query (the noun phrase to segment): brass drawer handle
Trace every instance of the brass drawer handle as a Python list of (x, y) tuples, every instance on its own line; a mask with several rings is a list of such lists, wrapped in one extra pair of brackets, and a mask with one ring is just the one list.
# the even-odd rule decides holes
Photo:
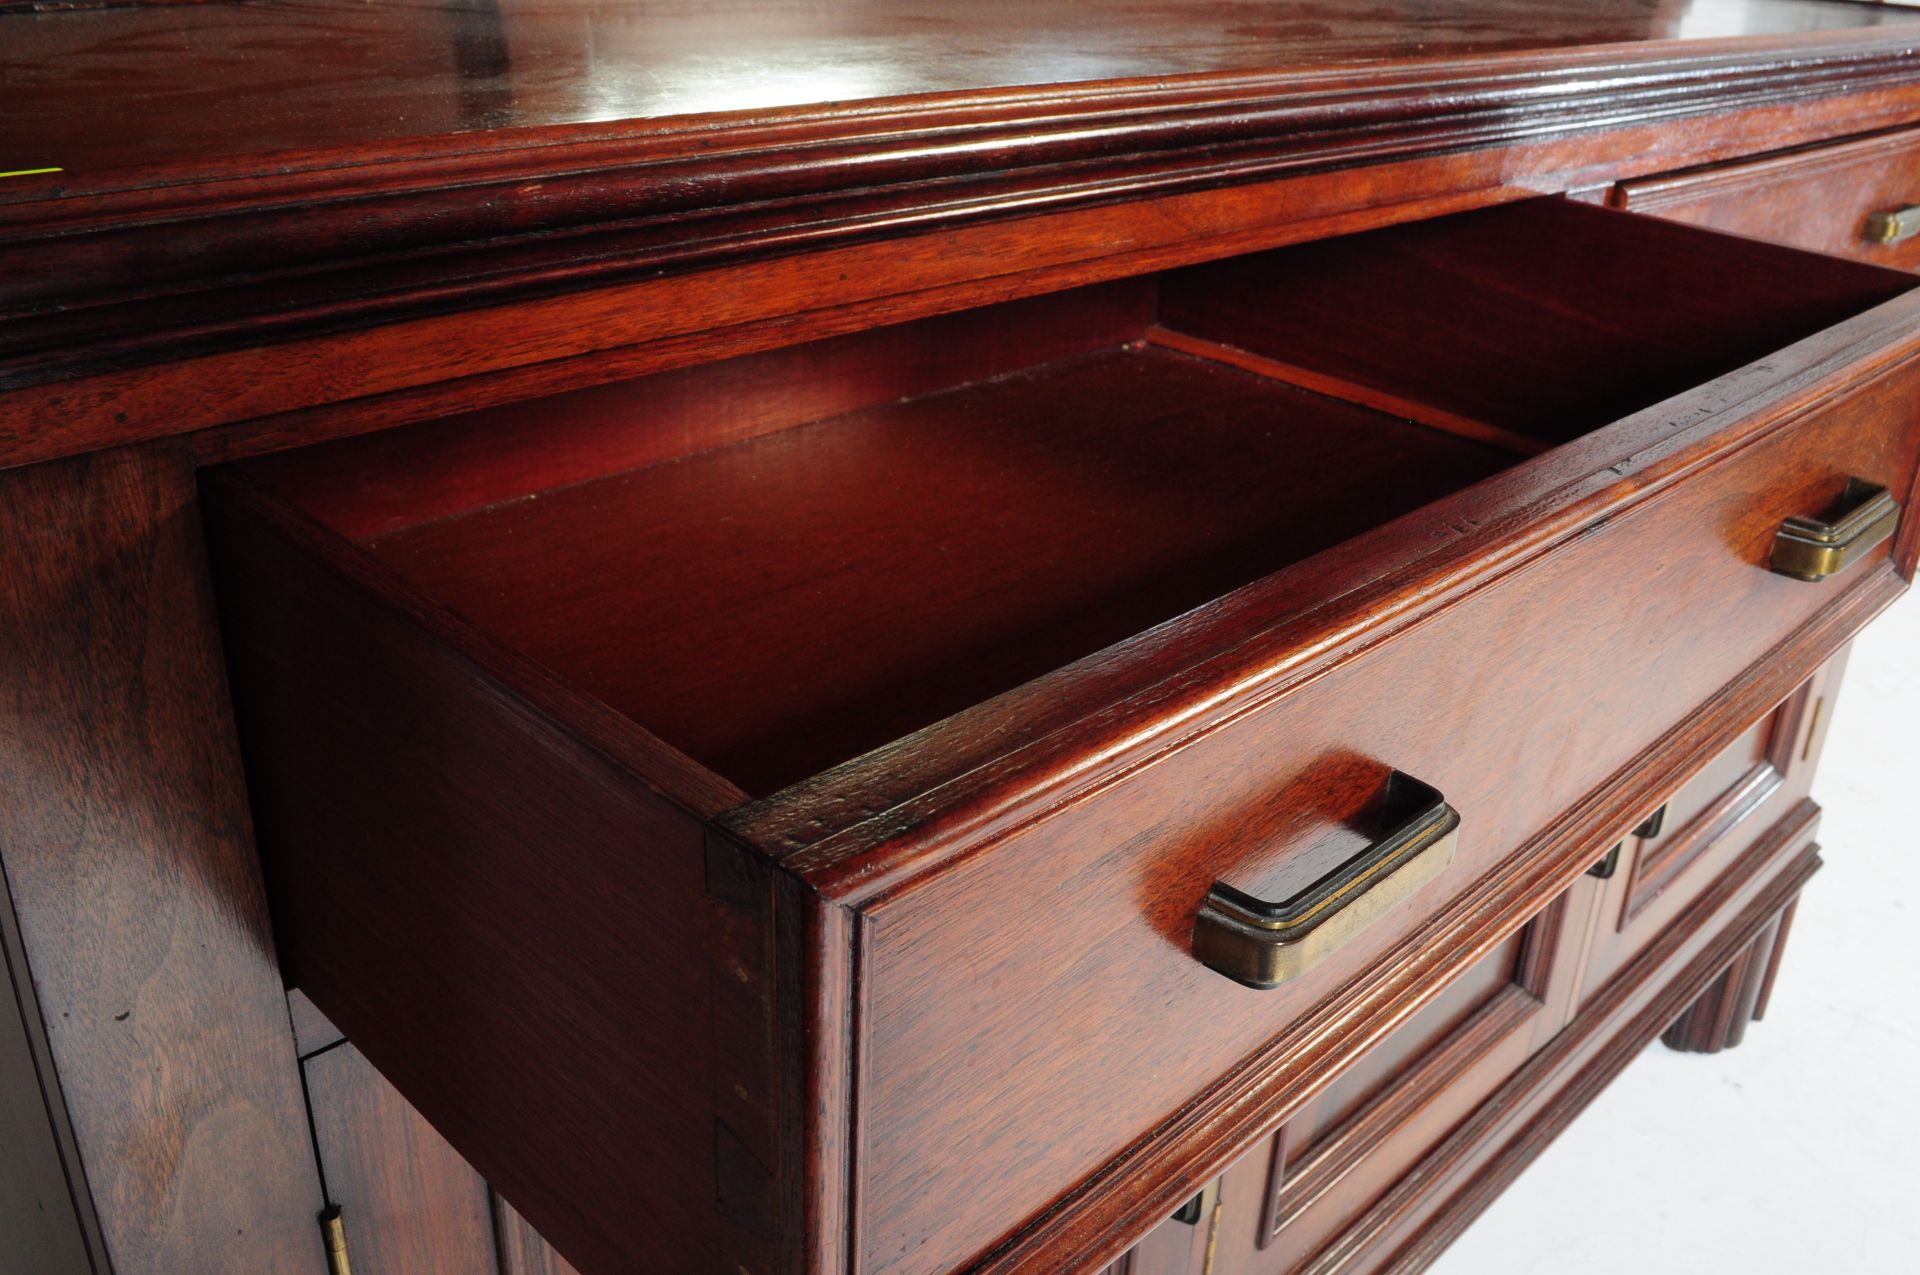
[(1901, 509), (1885, 487), (1850, 477), (1838, 501), (1820, 518), (1793, 515), (1785, 520), (1776, 535), (1770, 565), (1773, 572), (1804, 581), (1819, 581), (1840, 573), (1894, 533)]
[(1193, 937), (1193, 953), (1207, 966), (1251, 988), (1271, 988), (1301, 975), (1449, 866), (1455, 853), (1460, 817), (1436, 789), (1396, 770), (1389, 777), (1384, 804), (1393, 826), (1378, 840), (1288, 900), (1261, 900), (1223, 882), (1215, 881), (1197, 917)]
[(1866, 221), (1864, 237), (1869, 242), (1888, 245), (1900, 243), (1920, 233), (1920, 205), (1907, 205), (1897, 209), (1870, 213)]

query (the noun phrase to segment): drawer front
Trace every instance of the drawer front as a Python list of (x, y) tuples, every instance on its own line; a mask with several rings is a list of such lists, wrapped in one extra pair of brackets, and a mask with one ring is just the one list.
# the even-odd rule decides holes
[(1681, 221), (1727, 232), (1903, 269), (1920, 266), (1920, 210), (1895, 225), (1874, 218), (1920, 203), (1920, 130), (1903, 132), (1690, 173), (1621, 184), (1615, 192), (1615, 204), (1634, 212)]
[[(856, 1231), (867, 1270), (939, 1271), (976, 1257), (1333, 995), (1347, 982), (1419, 933), (1468, 888), (1816, 613), (1891, 569), (1887, 539), (1820, 584), (1787, 578), (1767, 569), (1784, 519), (1823, 511), (1852, 476), (1908, 493), (1919, 441), (1911, 382), (1893, 373), (1847, 391), (1571, 537), (1432, 618), (973, 853), (939, 874), (869, 905), (864, 915)], [(1395, 769), (1442, 792), (1462, 819), (1452, 863), (1300, 976), (1267, 991), (1242, 986), (1195, 959), (1194, 919), (1216, 880), (1274, 895), (1358, 846), (1335, 831)]]

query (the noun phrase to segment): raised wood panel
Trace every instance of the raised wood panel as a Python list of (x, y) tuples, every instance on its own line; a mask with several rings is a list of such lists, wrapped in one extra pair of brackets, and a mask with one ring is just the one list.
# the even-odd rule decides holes
[(1452, 982), (1440, 994), (1355, 1064), (1351, 1065), (1302, 1108), (1289, 1116), (1286, 1126), (1287, 1160), (1297, 1167), (1323, 1135), (1329, 1135), (1397, 1081), (1411, 1064), (1474, 1020), (1489, 1017), (1505, 1021), (1505, 1011), (1488, 1012), (1495, 1000), (1513, 999), (1504, 995), (1518, 986), (1524, 997), (1538, 994), (1518, 964), (1523, 950), (1534, 946), (1540, 925), (1537, 921), (1490, 952)]
[(1594, 932), (1581, 981), (1581, 998), (1596, 996), (1604, 983), (1680, 914), (1690, 900), (1769, 832), (1780, 818), (1808, 795), (1813, 783), (1819, 733), (1845, 666), (1841, 654), (1672, 793), (1655, 836), (1629, 835), (1623, 842), (1619, 871), (1602, 884), (1601, 919)]
[[(1584, 922), (1589, 884), (1582, 880), (1504, 946), (1497, 949), (1418, 1016), (1399, 1029), (1277, 1131), (1256, 1243), (1257, 1261), (1230, 1236), (1222, 1270), (1286, 1269), (1311, 1257), (1525, 1061), (1565, 1020), (1545, 1021), (1567, 1006), (1559, 986), (1579, 980), (1564, 939), (1570, 917)], [(1366, 1084), (1365, 1101), (1355, 1104), (1343, 1095), (1358, 1081)], [(1461, 1013), (1461, 993), (1468, 988), (1475, 996)], [(1489, 987), (1485, 973), (1499, 976)]]
[(1718, 757), (1663, 804), (1657, 835), (1631, 837), (1635, 849), (1627, 859), (1628, 876), (1618, 926), (1626, 927), (1699, 859), (1782, 790), (1799, 747), (1808, 691), (1805, 687)]
[[(1546, 1045), (1501, 1083), (1478, 1107), (1310, 1260), (1291, 1268), (1288, 1275), (1317, 1275), (1361, 1271), (1411, 1275), (1431, 1262), (1454, 1236), (1629, 1063), (1737, 959), (1773, 928), (1820, 863), (1810, 841), (1812, 820), (1792, 811), (1755, 848), (1754, 854), (1724, 871), (1655, 942), (1644, 949)], [(1229, 1266), (1222, 1275), (1240, 1275)]]
[[(1545, 1007), (1513, 984), (1438, 1046), (1409, 1054), (1384, 1041), (1404, 1069), (1364, 1112), (1305, 1149), (1288, 1142), (1289, 1125), (1228, 1168), (1217, 1184), (1220, 1212), (1206, 1268), (1214, 1275), (1288, 1275), (1417, 1271), (1433, 1260), (1462, 1226), (1672, 1019), (1704, 1048), (1724, 1045), (1731, 1019), (1752, 1010), (1775, 964), (1797, 892), (1819, 863), (1808, 844), (1810, 821), (1797, 814), (1773, 828), (1750, 859), (1733, 865), (1597, 999), (1512, 1058), (1492, 1058), (1483, 1047), (1492, 1039), (1523, 1043), (1526, 1032), (1513, 1032), (1515, 995), (1530, 1005), (1518, 1018), (1540, 1018)], [(1577, 984), (1579, 970), (1565, 963), (1582, 949), (1567, 938), (1596, 917), (1597, 880), (1585, 878), (1535, 924), (1517, 978)], [(1316, 1229), (1312, 1209), (1275, 1233), (1277, 1197), (1307, 1187), (1321, 1210), (1343, 1184), (1350, 1201)], [(1337, 1154), (1349, 1141), (1362, 1141), (1354, 1159)], [(1381, 1137), (1356, 1139), (1372, 1125)]]
[(500, 1269), (496, 1256), (491, 1195), (486, 1184), (351, 1044), (341, 1043), (305, 1060), (304, 1067), (313, 1120), (314, 1140), (330, 1205), (339, 1208), (353, 1269), (379, 1275), (495, 1275)]
[(259, 879), (196, 516), (194, 483), (184, 447), (157, 444), (0, 474), (0, 791), (0, 850), (28, 977), (75, 1143), (75, 1182), (85, 1182), (114, 1275), (170, 1275), (205, 1268), (212, 1254), (235, 1270), (314, 1273), (322, 1260), (314, 1220), (321, 1202), (284, 997)]

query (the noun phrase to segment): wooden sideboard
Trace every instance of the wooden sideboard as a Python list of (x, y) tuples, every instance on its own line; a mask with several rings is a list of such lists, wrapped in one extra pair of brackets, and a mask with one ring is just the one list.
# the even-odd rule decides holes
[(1107, 1272), (1146, 1275), (1415, 1270), (1430, 1261), (1649, 1042), (1718, 1051), (1765, 1013), (1798, 895), (1819, 865), (1813, 776), (1852, 635), (1907, 588), (1919, 556), (1920, 11), (1837, 0), (1285, 3), (627, 6), (581, 3), (25, 6), (0, 3), (0, 939), (0, 1223), (3, 1275)]

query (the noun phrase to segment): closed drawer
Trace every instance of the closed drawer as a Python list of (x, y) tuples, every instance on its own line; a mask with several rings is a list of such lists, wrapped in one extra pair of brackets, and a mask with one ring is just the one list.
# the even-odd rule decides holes
[(1920, 266), (1920, 145), (1920, 131), (1902, 132), (1816, 147), (1767, 158), (1620, 184), (1614, 202), (1630, 211), (1681, 221), (1722, 231), (1904, 269)]
[[(207, 498), (255, 808), (286, 962), (320, 1008), (587, 1275), (671, 1253), (688, 1271), (806, 1260), (870, 1271), (942, 1271), (974, 1264), (1146, 1138), (1176, 1139), (1194, 1102), (1359, 1057), (1380, 1014), (1409, 1014), (1539, 909), (1551, 865), (1599, 855), (1651, 749), (1679, 757), (1679, 723), (1756, 667), (1811, 666), (1902, 586), (1914, 535), (1896, 522), (1920, 449), (1908, 363), (1919, 306), (1906, 276), (1559, 201), (1539, 201), (974, 312), (246, 463), (209, 477)], [(1234, 892), (1292, 915), (1210, 949), (1196, 918)], [(1770, 571), (1783, 524), (1799, 518), (1785, 562), (1811, 581)]]

